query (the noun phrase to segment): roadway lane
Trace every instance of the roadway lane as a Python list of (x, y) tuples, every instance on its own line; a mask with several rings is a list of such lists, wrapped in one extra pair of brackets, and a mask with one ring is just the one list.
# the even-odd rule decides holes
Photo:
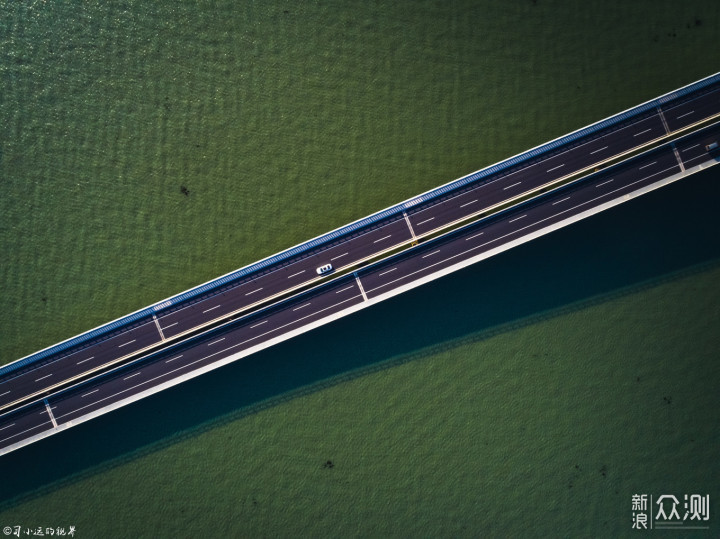
[(681, 142), (676, 145), (678, 154), (682, 160), (685, 167), (689, 168), (714, 156), (720, 160), (720, 155), (717, 151), (711, 154), (706, 150), (706, 146), (714, 142), (720, 143), (720, 130), (703, 131), (696, 135), (689, 136)]
[(613, 156), (630, 150), (665, 135), (665, 130), (659, 115), (656, 114), (607, 134), (579, 144), (543, 160), (521, 167), (509, 174), (488, 181), (441, 202), (424, 207), (419, 206), (408, 211), (414, 231), (419, 235), (431, 232), (436, 229), (485, 210), (490, 207), (504, 202), (566, 176), (597, 164)]
[[(174, 306), (169, 310), (157, 312), (157, 324), (153, 321), (92, 344), (81, 351), (55, 357), (25, 372), (12, 373), (0, 383), (0, 409), (24, 395), (37, 394), (64, 381), (161, 343), (160, 328), (165, 338), (177, 337), (200, 326), (214, 322), (243, 309), (248, 309), (277, 295), (319, 280), (314, 269), (326, 263), (332, 263), (338, 270), (389, 249), (409, 242), (412, 238), (407, 222), (400, 216), (327, 245), (322, 245), (285, 263), (243, 280), (226, 289), (182, 306)], [(477, 215), (487, 209), (578, 171), (595, 165), (608, 158), (662, 137), (666, 131), (659, 114), (651, 114), (647, 117), (635, 119), (626, 125), (609, 128), (604, 132), (576, 141), (573, 146), (519, 165), (513, 170), (504, 171), (442, 199), (419, 205), (408, 210), (408, 219), (417, 235), (433, 232), (451, 223)], [(703, 117), (720, 112), (720, 89), (715, 89), (664, 110), (666, 120), (673, 130), (695, 122)]]
[[(599, 136), (587, 137), (577, 142), (571, 147), (539, 161), (524, 165), (509, 173), (488, 180), (440, 202), (435, 201), (415, 207), (408, 211), (412, 225), (419, 236), (474, 214), (480, 213), (489, 207), (502, 203), (511, 198), (522, 195), (541, 186), (595, 165), (609, 158), (636, 148), (666, 135), (667, 131), (658, 113), (619, 128), (612, 128)], [(671, 132), (688, 126), (704, 119), (720, 113), (720, 87), (676, 105), (671, 104), (662, 108), (664, 117)]]
[(19, 441), (52, 429), (53, 425), (44, 403), (40, 402), (17, 411), (0, 417), (0, 448), (6, 447)]
[(48, 389), (73, 377), (114, 360), (131, 355), (154, 344), (161, 342), (160, 335), (156, 326), (153, 322), (149, 322), (114, 336), (95, 345), (71, 354), (51, 363), (40, 365), (36, 368), (26, 371), (20, 371), (13, 377), (0, 381), (0, 406), (13, 402), (20, 396), (26, 395), (41, 394)]
[[(372, 298), (563, 220), (601, 204), (656, 182), (680, 171), (674, 148), (670, 146), (647, 154), (566, 187), (476, 224), (470, 225), (445, 237), (426, 243), (358, 273), (367, 297)], [(210, 335), (172, 346), (147, 358), (48, 398), (56, 420), (61, 424), (81, 417), (118, 401), (138, 394), (154, 386), (175, 379), (257, 345), (363, 302), (363, 297), (354, 275), (349, 275), (250, 316)], [(49, 417), (41, 405), (33, 405), (26, 409), (0, 416), (0, 448), (9, 446), (21, 438), (50, 428)], [(704, 145), (720, 137), (720, 125), (681, 140), (677, 145), (678, 155), (685, 155), (686, 164), (709, 158)]]
[(310, 256), (265, 274), (221, 294), (210, 297), (192, 305), (159, 318), (163, 334), (168, 338), (173, 337), (207, 323), (291, 289), (320, 279), (315, 270), (320, 266), (330, 262), (338, 270), (378, 253), (409, 242), (413, 239), (405, 219), (400, 218), (380, 227), (351, 238), (340, 244), (314, 253)]
[(81, 350), (40, 365), (32, 369), (17, 371), (0, 382), (0, 407), (14, 402), (22, 396), (41, 395), (50, 388), (101, 367), (123, 359), (151, 346), (161, 344), (163, 338), (172, 338), (203, 325), (225, 317), (229, 314), (266, 300), (274, 295), (319, 279), (316, 268), (330, 261), (338, 270), (367, 257), (413, 240), (406, 220), (397, 218), (376, 228), (364, 232), (330, 248), (319, 249), (313, 254), (288, 265), (271, 271), (219, 294), (205, 298), (193, 304), (158, 318), (157, 323), (153, 320), (87, 347)]
[(74, 419), (103, 407), (116, 400), (124, 399), (194, 370), (211, 364), (223, 358), (244, 350), (359, 303), (363, 300), (355, 278), (349, 275), (312, 294), (304, 294), (261, 316), (255, 316), (232, 328), (195, 341), (189, 346), (179, 346), (157, 355), (153, 358), (122, 369), (97, 381), (86, 384), (52, 400), (54, 415), (59, 424)]
[(667, 107), (661, 107), (667, 123), (671, 131), (675, 131), (698, 122), (713, 115), (720, 113), (720, 88), (717, 88), (712, 91), (677, 105), (671, 105)]
[(551, 225), (590, 208), (621, 196), (681, 171), (672, 148), (667, 148), (623, 166), (611, 169), (604, 173), (596, 174), (590, 179), (559, 190), (554, 194), (543, 197), (542, 202), (524, 205), (483, 222), (463, 229), (462, 234), (453, 234), (449, 238), (427, 244), (397, 256), (388, 261), (358, 272), (367, 296), (371, 299), (405, 284), (458, 263), (465, 259), (481, 254), (508, 242)]

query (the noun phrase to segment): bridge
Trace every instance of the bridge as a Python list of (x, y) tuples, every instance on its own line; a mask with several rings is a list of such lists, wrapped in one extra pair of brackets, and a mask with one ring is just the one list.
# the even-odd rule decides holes
[[(217, 279), (0, 368), (0, 455), (125, 405), (357, 311), (716, 164), (719, 158), (706, 148), (720, 138), (720, 73), (702, 80), (469, 175)], [(320, 277), (314, 269), (330, 262), (336, 271)]]

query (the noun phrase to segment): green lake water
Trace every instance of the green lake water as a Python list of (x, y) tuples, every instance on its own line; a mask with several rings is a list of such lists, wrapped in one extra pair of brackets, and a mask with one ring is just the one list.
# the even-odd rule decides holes
[[(77, 526), (77, 537), (347, 537), (607, 537), (667, 534), (632, 531), (632, 494), (710, 494), (710, 531), (684, 530), (680, 537), (716, 537), (719, 484), (720, 240), (716, 231), (720, 171), (711, 169), (209, 374), (0, 458), (0, 526)], [(71, 2), (0, 2), (0, 255), (0, 362), (7, 362), (467, 173), (717, 71), (720, 7), (707, 2), (606, 2), (600, 6), (539, 0), (535, 2), (271, 3), (122, 2), (103, 7)]]

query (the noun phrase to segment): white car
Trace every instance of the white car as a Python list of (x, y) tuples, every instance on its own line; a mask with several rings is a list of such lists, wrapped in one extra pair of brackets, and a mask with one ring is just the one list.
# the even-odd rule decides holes
[(319, 275), (323, 275), (328, 273), (332, 271), (334, 269), (333, 268), (332, 264), (326, 264), (322, 266), (321, 266), (316, 269), (317, 274)]

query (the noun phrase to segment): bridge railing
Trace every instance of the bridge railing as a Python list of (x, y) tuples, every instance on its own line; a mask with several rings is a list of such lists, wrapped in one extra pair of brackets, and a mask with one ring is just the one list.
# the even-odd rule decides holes
[(93, 329), (0, 367), (0, 377), (30, 364), (75, 347), (138, 321), (149, 318), (157, 312), (195, 298), (219, 288), (231, 282), (298, 255), (343, 236), (393, 216), (399, 215), (416, 205), (436, 199), (451, 191), (486, 178), (504, 170), (603, 130), (645, 113), (671, 101), (691, 94), (720, 81), (720, 72), (700, 80), (543, 144), (502, 161), (474, 172), (363, 218), (239, 269)]

